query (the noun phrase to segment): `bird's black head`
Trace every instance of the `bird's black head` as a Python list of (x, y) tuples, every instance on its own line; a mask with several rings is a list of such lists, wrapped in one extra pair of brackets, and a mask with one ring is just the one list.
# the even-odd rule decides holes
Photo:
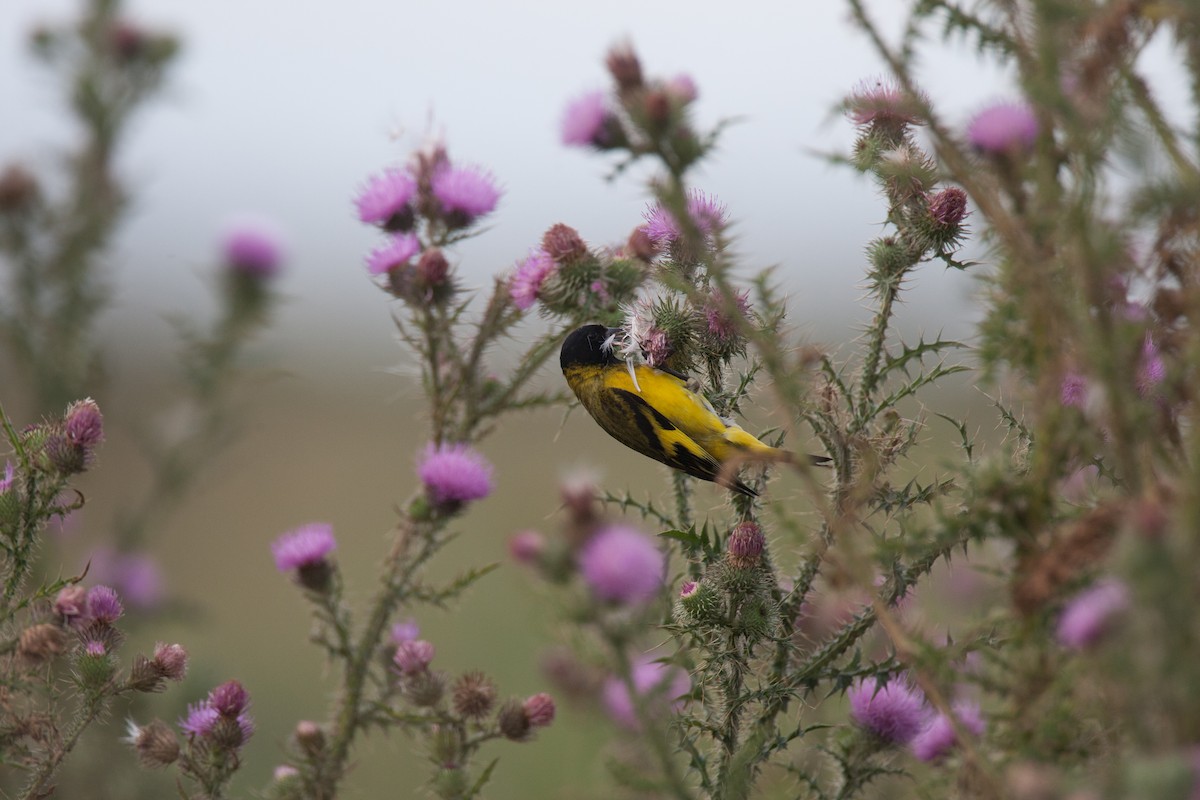
[(593, 323), (577, 329), (568, 335), (563, 344), (560, 355), (560, 365), (562, 369), (575, 365), (590, 365), (601, 366), (620, 362), (614, 354), (610, 338), (617, 330)]

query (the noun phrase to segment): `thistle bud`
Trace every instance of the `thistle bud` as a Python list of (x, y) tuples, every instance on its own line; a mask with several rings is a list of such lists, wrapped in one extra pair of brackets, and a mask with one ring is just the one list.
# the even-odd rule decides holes
[(548, 693), (538, 693), (526, 699), (523, 704), (522, 708), (531, 726), (536, 727), (546, 727), (552, 723), (556, 714), (556, 705), (554, 700)]
[(959, 187), (948, 187), (934, 195), (929, 202), (929, 216), (940, 226), (949, 228), (958, 226), (967, 214), (967, 200), (966, 193)]
[(460, 766), (462, 757), (462, 737), (454, 727), (445, 725), (434, 725), (431, 729), (431, 734), (429, 740), (430, 754), (434, 762), (445, 769), (456, 769)]
[(503, 705), (497, 715), (497, 724), (502, 735), (509, 740), (519, 742), (527, 741), (530, 736), (532, 725), (530, 718), (521, 702), (514, 700), (510, 700)]
[(180, 748), (176, 736), (167, 724), (156, 719), (144, 726), (138, 726), (130, 720), (128, 728), (128, 737), (124, 740), (134, 747), (142, 766), (150, 769), (166, 767), (175, 762), (179, 758)]
[(434, 707), (441, 702), (446, 690), (446, 677), (441, 671), (425, 671), (406, 676), (403, 683), (404, 696), (415, 706), (425, 708)]
[(640, 88), (643, 84), (643, 77), (640, 62), (631, 45), (626, 42), (612, 46), (606, 57), (606, 66), (617, 85), (619, 91), (623, 93)]
[(455, 712), (463, 717), (473, 719), (483, 719), (492, 709), (496, 699), (496, 688), (494, 682), (480, 671), (472, 671), (463, 674), (454, 682), (452, 693), (452, 702)]
[(62, 653), (65, 648), (65, 636), (63, 632), (58, 626), (47, 623), (39, 623), (22, 630), (18, 640), (18, 653), (30, 663), (40, 663), (48, 660)]
[(432, 782), (434, 793), (445, 800), (457, 800), (466, 796), (469, 788), (469, 779), (463, 770), (458, 768), (441, 770), (435, 777)]
[(728, 537), (727, 544), (727, 551), (730, 561), (738, 567), (748, 568), (759, 564), (766, 544), (765, 536), (761, 528), (756, 522), (746, 521), (735, 526)]
[(557, 223), (549, 228), (542, 237), (541, 249), (551, 257), (557, 264), (564, 265), (581, 260), (589, 255), (589, 250), (585, 242), (574, 228), (562, 223)]
[(720, 598), (714, 589), (706, 582), (699, 582), (687, 581), (682, 586), (675, 605), (674, 614), (675, 620), (682, 625), (709, 622), (713, 622), (720, 618), (721, 606)]
[(326, 741), (324, 732), (319, 724), (311, 721), (300, 721), (296, 726), (293, 735), (297, 746), (309, 757), (314, 759), (323, 751)]
[(400, 643), (397, 648), (394, 658), (395, 664), (404, 675), (412, 675), (426, 671), (435, 654), (434, 644), (424, 640), (414, 640)]

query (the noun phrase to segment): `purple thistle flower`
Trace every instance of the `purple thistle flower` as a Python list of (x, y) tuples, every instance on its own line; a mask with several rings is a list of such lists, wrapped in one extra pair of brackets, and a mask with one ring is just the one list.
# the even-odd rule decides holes
[(411, 212), (409, 205), (416, 193), (417, 185), (415, 179), (404, 170), (392, 168), (370, 177), (355, 199), (359, 219), (364, 223), (388, 226), (393, 220)]
[(510, 279), (509, 290), (510, 297), (517, 308), (524, 311), (532, 307), (538, 298), (541, 287), (547, 278), (556, 272), (557, 266), (554, 260), (544, 249), (534, 250), (517, 268)]
[(933, 195), (930, 200), (928, 208), (930, 216), (937, 224), (945, 228), (958, 226), (967, 214), (967, 197), (964, 190), (958, 187), (948, 187)]
[(1063, 406), (1083, 409), (1086, 403), (1087, 385), (1087, 379), (1080, 373), (1070, 371), (1062, 379), (1060, 391), (1060, 400)]
[(123, 613), (123, 607), (115, 590), (107, 586), (99, 585), (91, 588), (88, 593), (87, 602), (91, 618), (106, 624), (111, 624), (121, 617)]
[(467, 224), (495, 209), (501, 193), (492, 175), (481, 168), (472, 166), (464, 167), (445, 166), (433, 175), (431, 186), (433, 194), (441, 204), (444, 211), (448, 214), (462, 217), (462, 223)]
[(105, 656), (107, 652), (104, 642), (96, 639), (90, 639), (85, 642), (84, 647), (84, 651), (87, 655), (95, 658), (99, 658)]
[(13, 485), (15, 481), (15, 470), (14, 465), (10, 462), (6, 462), (4, 473), (4, 478), (0, 480), (0, 494), (7, 492)]
[(366, 261), (369, 273), (373, 275), (381, 275), (405, 265), (420, 251), (420, 243), (416, 236), (408, 233), (392, 236), (388, 243), (372, 251), (368, 256)]
[[(688, 191), (686, 202), (687, 212), (692, 222), (702, 235), (707, 237), (719, 230), (727, 223), (728, 209), (714, 197), (696, 189)], [(661, 246), (678, 240), (682, 235), (682, 229), (672, 213), (660, 204), (656, 204), (645, 211), (643, 216), (646, 221), (643, 229), (654, 244)]]
[(324, 562), (326, 558), (336, 547), (336, 542), (331, 525), (326, 523), (310, 523), (278, 537), (271, 545), (277, 569), (282, 572), (286, 572), (311, 566)]
[(967, 129), (967, 139), (972, 146), (982, 152), (994, 155), (1025, 151), (1032, 148), (1039, 132), (1038, 121), (1031, 107), (1023, 102), (999, 103), (981, 111), (972, 119)]
[[(726, 313), (722, 299), (719, 293), (714, 290), (706, 300), (703, 310), (708, 335), (718, 342), (725, 343), (733, 339), (737, 332), (734, 320)], [(738, 314), (744, 319), (750, 315), (749, 290), (734, 292), (734, 299)]]
[[(632, 665), (632, 681), (637, 703), (649, 716), (661, 716), (669, 709), (670, 713), (678, 713), (686, 701), (681, 698), (691, 690), (691, 680), (687, 672), (680, 667), (652, 660), (643, 656)], [(638, 731), (641, 726), (635, 711), (635, 701), (625, 683), (614, 676), (607, 679), (602, 689), (602, 702), (609, 717), (620, 726), (631, 731)]]
[(1145, 396), (1151, 394), (1156, 386), (1163, 382), (1166, 376), (1166, 365), (1152, 337), (1147, 333), (1143, 343), (1136, 375), (1136, 386), (1140, 395)]
[(894, 678), (882, 684), (878, 678), (859, 680), (851, 686), (848, 692), (852, 718), (859, 724), (884, 740), (897, 744), (908, 743), (920, 730), (925, 717), (924, 698), (920, 691), (912, 687), (904, 679)]
[(588, 540), (579, 553), (578, 560), (583, 579), (595, 597), (601, 600), (627, 605), (637, 604), (650, 600), (658, 594), (664, 583), (665, 558), (652, 538), (630, 527), (619, 525), (612, 525), (601, 530)]
[(435, 656), (435, 648), (433, 644), (424, 640), (414, 640), (400, 643), (395, 652), (393, 659), (398, 668), (406, 675), (414, 675), (425, 671)]
[(236, 272), (257, 278), (271, 278), (278, 274), (284, 255), (283, 236), (275, 225), (266, 221), (247, 218), (230, 224), (222, 236), (221, 250), (227, 266)]
[(1108, 629), (1113, 617), (1126, 609), (1130, 604), (1129, 592), (1124, 583), (1116, 579), (1106, 579), (1077, 594), (1066, 603), (1058, 620), (1056, 637), (1062, 646), (1079, 651), (1095, 643)]
[(482, 455), (465, 443), (435, 445), (431, 443), (427, 447), (418, 466), (418, 474), (433, 502), (440, 506), (447, 506), (484, 498), (491, 493), (493, 468)]
[(846, 113), (856, 125), (867, 125), (877, 123), (898, 126), (919, 123), (919, 118), (915, 105), (905, 94), (903, 89), (895, 81), (875, 79), (862, 81), (846, 101)]
[(220, 713), (207, 700), (194, 704), (189, 704), (187, 715), (179, 720), (179, 726), (183, 732), (191, 736), (203, 737), (211, 733), (220, 719)]
[(103, 424), (103, 417), (97, 405), (91, 398), (85, 400), (74, 402), (68, 407), (65, 417), (65, 430), (68, 440), (79, 448), (90, 448), (104, 441)]
[(166, 593), (162, 571), (154, 557), (147, 553), (121, 553), (105, 546), (91, 552), (91, 575), (99, 582), (117, 587), (121, 597), (133, 607), (143, 609), (152, 609), (161, 605)]
[(561, 139), (563, 144), (570, 146), (603, 146), (606, 142), (606, 123), (610, 116), (605, 95), (603, 91), (594, 91), (582, 95), (568, 104), (563, 115), (561, 127)]
[(242, 684), (236, 680), (230, 680), (216, 687), (209, 692), (208, 703), (217, 710), (220, 715), (227, 717), (238, 717), (248, 706), (250, 701), (248, 693)]
[[(910, 746), (916, 758), (924, 762), (934, 761), (946, 754), (957, 742), (956, 734), (950, 721), (944, 714), (938, 713), (925, 728), (911, 740)], [(985, 730), (985, 724), (978, 703), (966, 701), (960, 701), (954, 704), (953, 713), (962, 727), (977, 736), (981, 736)]]
[(756, 522), (746, 521), (735, 526), (729, 534), (726, 544), (730, 559), (735, 565), (743, 567), (750, 567), (758, 564), (766, 545), (766, 539), (761, 527)]
[(416, 640), (420, 634), (420, 628), (416, 621), (411, 618), (393, 624), (391, 631), (391, 639), (393, 643), (398, 644)]

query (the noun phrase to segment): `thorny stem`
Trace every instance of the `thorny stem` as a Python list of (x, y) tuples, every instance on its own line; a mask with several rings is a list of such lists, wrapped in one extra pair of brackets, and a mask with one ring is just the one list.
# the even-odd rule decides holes
[(82, 733), (105, 709), (104, 695), (97, 695), (88, 699), (84, 708), (74, 721), (66, 737), (59, 746), (51, 748), (49, 755), (42, 763), (25, 788), (21, 796), (21, 800), (35, 800), (45, 796), (43, 791), (47, 783), (53, 776), (64, 759), (73, 749)]

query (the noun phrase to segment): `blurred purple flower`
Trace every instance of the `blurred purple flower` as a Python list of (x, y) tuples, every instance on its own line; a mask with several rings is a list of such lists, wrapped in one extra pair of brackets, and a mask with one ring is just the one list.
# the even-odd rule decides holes
[(368, 256), (366, 261), (369, 273), (373, 275), (381, 275), (408, 263), (420, 250), (420, 243), (416, 236), (407, 233), (392, 236), (387, 244), (373, 250)]
[(1095, 643), (1109, 627), (1113, 617), (1127, 608), (1130, 602), (1128, 590), (1124, 582), (1111, 578), (1100, 581), (1067, 601), (1058, 620), (1056, 635), (1060, 644), (1070, 649), (1081, 650)]
[(533, 251), (518, 267), (511, 277), (509, 285), (509, 294), (515, 306), (523, 311), (532, 307), (538, 298), (540, 289), (545, 280), (556, 272), (557, 264), (545, 250), (538, 249)]
[[(715, 289), (705, 300), (703, 310), (708, 335), (718, 342), (724, 343), (733, 339), (737, 332), (735, 321), (726, 311), (721, 295)], [(734, 304), (737, 310), (737, 314), (743, 319), (748, 318), (750, 311), (749, 290), (734, 292)]]
[(275, 225), (265, 220), (246, 218), (229, 224), (222, 236), (221, 249), (226, 263), (231, 270), (253, 277), (270, 278), (278, 274), (284, 255), (283, 235)]
[[(911, 740), (910, 746), (916, 759), (926, 762), (934, 761), (947, 753), (958, 741), (951, 722), (945, 715), (938, 713), (921, 732)], [(953, 713), (962, 727), (976, 736), (980, 736), (984, 733), (985, 725), (978, 703), (961, 701), (954, 704)]]
[(1138, 392), (1143, 396), (1149, 395), (1166, 378), (1166, 366), (1158, 348), (1151, 336), (1147, 334), (1144, 340), (1137, 370), (1136, 385)]
[[(712, 195), (708, 195), (697, 189), (688, 191), (686, 202), (687, 212), (692, 222), (702, 235), (708, 237), (725, 226), (728, 216), (727, 208)], [(678, 240), (682, 235), (682, 229), (672, 213), (658, 202), (643, 213), (646, 222), (643, 228), (652, 242), (659, 246)]]
[(1088, 384), (1087, 379), (1081, 374), (1070, 370), (1062, 379), (1060, 390), (1060, 400), (1063, 406), (1084, 409)]
[(526, 565), (533, 565), (537, 563), (546, 546), (545, 538), (539, 532), (532, 530), (526, 530), (513, 535), (509, 541), (509, 552), (514, 561)]
[(554, 699), (548, 694), (543, 692), (528, 697), (521, 706), (531, 726), (536, 727), (547, 727), (553, 722), (556, 712), (556, 705)]
[(10, 462), (6, 462), (4, 472), (4, 478), (0, 480), (0, 494), (7, 492), (12, 486), (15, 480), (15, 470), (14, 465)]
[(113, 623), (123, 615), (124, 610), (116, 591), (108, 586), (98, 585), (91, 588), (88, 593), (87, 602), (90, 618), (108, 624)]
[(432, 192), (447, 213), (461, 215), (467, 224), (495, 209), (501, 193), (492, 175), (481, 168), (472, 166), (464, 167), (446, 166), (436, 172), (432, 179)]
[(635, 711), (635, 703), (650, 717), (660, 717), (669, 709), (670, 713), (678, 713), (686, 701), (680, 698), (691, 690), (691, 679), (685, 670), (680, 667), (652, 660), (644, 655), (632, 664), (632, 682), (636, 698), (631, 697), (628, 687), (622, 680), (614, 676), (607, 679), (602, 690), (602, 702), (610, 718), (620, 726), (631, 731), (638, 731), (642, 726)]
[(601, 146), (605, 144), (605, 127), (609, 114), (605, 93), (601, 91), (594, 91), (582, 95), (568, 104), (564, 112), (561, 128), (561, 139), (563, 144), (570, 146)]
[(325, 561), (327, 556), (336, 548), (336, 542), (331, 525), (326, 523), (310, 523), (280, 536), (270, 545), (278, 571), (287, 572), (318, 564)]
[(416, 621), (412, 618), (407, 619), (393, 624), (391, 631), (391, 639), (393, 643), (398, 644), (415, 640), (420, 636), (420, 628)]
[(147, 553), (121, 553), (106, 547), (100, 547), (89, 555), (91, 566), (90, 574), (96, 581), (114, 586), (130, 606), (146, 610), (153, 609), (161, 605), (166, 595), (165, 580), (161, 569), (154, 557)]
[(89, 656), (96, 658), (104, 657), (107, 653), (107, 649), (104, 642), (97, 639), (90, 639), (84, 642), (84, 652)]
[(1032, 108), (1025, 103), (1011, 102), (994, 105), (977, 114), (968, 125), (967, 136), (969, 143), (980, 152), (996, 155), (1027, 150), (1033, 147), (1039, 131), (1039, 125)]
[(363, 223), (387, 225), (393, 218), (400, 216), (409, 209), (409, 204), (416, 194), (417, 184), (413, 177), (406, 171), (395, 167), (370, 177), (355, 199), (359, 218)]
[(65, 587), (59, 591), (54, 602), (54, 610), (66, 623), (71, 623), (77, 620), (84, 620), (89, 616), (88, 591), (84, 587), (74, 584)]
[(852, 718), (859, 724), (884, 740), (897, 744), (906, 744), (920, 731), (925, 718), (925, 702), (922, 693), (908, 684), (903, 678), (894, 677), (882, 684), (877, 678), (859, 680), (851, 686), (848, 692)]
[(434, 504), (445, 505), (462, 503), (487, 497), (491, 493), (493, 468), (482, 455), (465, 443), (435, 445), (430, 443), (418, 465), (418, 474)]
[(595, 597), (603, 601), (629, 605), (641, 603), (651, 599), (659, 593), (663, 585), (666, 560), (652, 538), (630, 527), (622, 525), (611, 525), (598, 532), (587, 541), (579, 553), (578, 560), (583, 579)]

